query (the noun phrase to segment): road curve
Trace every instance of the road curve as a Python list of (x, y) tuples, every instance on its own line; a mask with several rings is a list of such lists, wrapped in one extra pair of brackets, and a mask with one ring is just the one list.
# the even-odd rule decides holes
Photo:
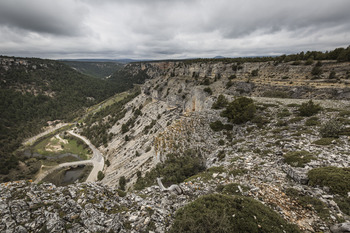
[[(92, 162), (93, 168), (86, 181), (87, 182), (94, 182), (97, 180), (97, 176), (98, 172), (103, 170), (104, 164), (104, 159), (102, 153), (85, 137), (75, 133), (72, 130), (67, 132), (74, 136), (81, 139), (82, 140), (90, 147), (93, 152), (93, 156), (90, 161)], [(65, 163), (74, 165), (76, 164), (73, 164), (78, 162), (74, 162), (70, 163)], [(85, 161), (88, 162), (89, 160)]]
[(30, 138), (25, 140), (22, 144), (25, 145), (29, 145), (33, 143), (38, 139), (42, 137), (59, 129), (65, 126), (69, 125), (69, 123), (60, 123), (55, 126), (50, 128), (43, 132)]
[(86, 180), (85, 182), (93, 182), (97, 181), (97, 176), (98, 172), (103, 170), (104, 166), (104, 159), (102, 153), (86, 138), (85, 137), (75, 133), (71, 130), (72, 131), (68, 131), (68, 133), (82, 140), (90, 147), (93, 152), (93, 156), (90, 160), (86, 160), (71, 162), (64, 163), (60, 164), (53, 168), (41, 174), (36, 178), (35, 182), (37, 183), (41, 181), (44, 177), (60, 168), (72, 166), (93, 164), (93, 168)]

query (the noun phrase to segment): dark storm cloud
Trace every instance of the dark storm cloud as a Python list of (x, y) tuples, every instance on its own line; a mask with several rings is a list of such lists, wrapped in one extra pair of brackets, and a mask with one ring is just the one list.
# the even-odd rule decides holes
[(0, 24), (9, 28), (20, 29), (24, 31), (31, 31), (41, 33), (47, 33), (57, 35), (70, 36), (82, 33), (83, 28), (81, 24), (84, 14), (85, 9), (82, 7), (75, 7), (75, 4), (69, 5), (70, 1), (56, 1), (38, 0), (34, 1), (18, 0), (10, 0), (0, 2)]
[(297, 52), (304, 50), (329, 50), (337, 47), (350, 45), (350, 15), (348, 11), (350, 7), (350, 0), (297, 0), (291, 1), (269, 0), (175, 0), (171, 1), (163, 0), (56, 0), (9, 0), (0, 2), (0, 53), (19, 55), (31, 55), (55, 58), (70, 57), (96, 57), (119, 58), (123, 57), (160, 59), (165, 58), (210, 57), (218, 55), (227, 56), (273, 55)]

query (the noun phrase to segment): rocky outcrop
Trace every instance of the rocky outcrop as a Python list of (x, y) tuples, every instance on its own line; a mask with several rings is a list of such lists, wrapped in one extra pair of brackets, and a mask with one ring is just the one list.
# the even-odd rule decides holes
[(347, 223), (343, 223), (332, 226), (331, 229), (332, 233), (349, 233), (350, 231), (350, 222), (345, 222)]

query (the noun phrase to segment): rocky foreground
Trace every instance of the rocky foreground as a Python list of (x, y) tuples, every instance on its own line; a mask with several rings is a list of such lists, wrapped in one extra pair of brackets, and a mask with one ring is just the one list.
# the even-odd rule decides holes
[[(180, 195), (160, 190), (159, 186), (152, 186), (140, 191), (130, 192), (125, 196), (119, 191), (99, 183), (84, 183), (58, 187), (50, 183), (36, 184), (26, 181), (20, 181), (0, 184), (0, 196), (0, 232), (114, 232), (167, 232), (172, 224), (176, 210), (203, 195), (220, 191), (217, 186), (224, 185), (237, 181), (232, 174), (214, 172), (195, 178), (191, 181), (179, 184), (183, 191)], [(301, 186), (297, 187), (304, 192), (318, 196), (326, 202), (331, 210), (331, 220), (326, 225), (312, 208), (305, 210), (295, 201), (284, 193), (278, 185), (263, 183), (258, 179), (262, 178), (257, 175), (254, 183), (238, 186), (235, 194), (252, 197), (271, 207), (285, 219), (298, 225), (302, 232), (348, 232), (350, 223), (336, 224), (336, 218), (342, 215), (330, 195), (326, 195), (323, 190)], [(283, 178), (283, 174), (275, 174), (277, 183)]]
[(204, 194), (213, 192), (213, 186), (207, 185), (195, 185), (191, 183), (184, 183), (180, 185), (184, 192), (182, 195), (177, 195), (166, 192), (161, 192), (158, 186), (152, 186), (138, 193), (129, 193), (124, 197), (120, 197), (117, 191), (107, 186), (97, 183), (90, 183), (76, 184), (63, 187), (57, 187), (51, 183), (36, 184), (25, 181), (20, 181), (16, 182), (6, 183), (1, 184), (0, 189), (1, 196), (0, 203), (0, 232), (7, 232), (124, 232), (164, 232), (169, 228), (176, 210), (197, 197)]

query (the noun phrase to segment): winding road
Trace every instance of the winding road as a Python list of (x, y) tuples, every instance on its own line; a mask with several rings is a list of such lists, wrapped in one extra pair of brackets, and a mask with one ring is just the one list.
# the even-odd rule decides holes
[(93, 182), (97, 181), (97, 178), (98, 172), (103, 170), (104, 166), (104, 159), (101, 152), (85, 137), (75, 133), (71, 130), (72, 131), (68, 131), (68, 133), (82, 140), (90, 147), (93, 152), (93, 156), (90, 160), (86, 160), (71, 162), (64, 163), (60, 164), (53, 168), (47, 171), (42, 173), (36, 178), (35, 182), (37, 183), (41, 181), (43, 179), (49, 174), (55, 171), (60, 168), (72, 166), (83, 165), (91, 165), (94, 167), (93, 168), (85, 182)]

